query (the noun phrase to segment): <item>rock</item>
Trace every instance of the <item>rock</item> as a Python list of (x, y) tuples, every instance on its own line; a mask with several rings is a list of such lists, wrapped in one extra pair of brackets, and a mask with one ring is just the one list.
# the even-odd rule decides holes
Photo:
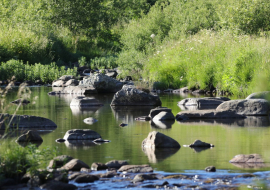
[(43, 141), (43, 140), (39, 134), (35, 131), (32, 131), (30, 130), (28, 131), (24, 134), (23, 134), (19, 137), (18, 138), (16, 141), (17, 142), (26, 142), (39, 141)]
[(175, 122), (175, 120), (156, 120), (152, 119), (154, 120), (150, 122), (151, 127), (161, 129), (168, 129), (172, 127), (172, 126)]
[(65, 85), (65, 81), (61, 80), (55, 80), (54, 82), (53, 80), (52, 87), (64, 87)]
[(96, 94), (97, 92), (97, 90), (92, 86), (69, 86), (65, 87), (55, 90), (57, 88), (53, 88), (54, 91), (48, 93), (48, 95), (53, 95), (70, 94), (84, 95), (91, 94)]
[(128, 125), (129, 124), (122, 123), (118, 126), (124, 127)]
[(156, 174), (138, 174), (134, 177), (133, 182), (133, 183), (142, 182), (145, 180), (154, 180), (158, 179), (156, 176)]
[(98, 143), (104, 143), (111, 142), (109, 140), (105, 140), (101, 138), (99, 138), (94, 140), (93, 141), (93, 142)]
[(20, 98), (20, 99), (15, 100), (10, 103), (17, 104), (21, 104), (19, 103), (23, 104), (27, 104), (31, 102), (30, 101), (25, 99)]
[(153, 118), (161, 112), (173, 113), (172, 112), (172, 110), (166, 107), (156, 107), (158, 108), (151, 109), (150, 112), (149, 117), (153, 119)]
[(264, 92), (259, 92), (250, 94), (246, 99), (265, 99), (269, 101), (270, 99), (270, 91), (262, 91)]
[(100, 170), (104, 170), (108, 169), (108, 166), (102, 163), (98, 163), (96, 162), (91, 165), (91, 170), (97, 170), (95, 171)]
[(87, 78), (80, 81), (79, 85), (82, 86), (88, 86), (90, 85), (94, 87), (99, 93), (102, 92), (115, 92), (119, 91), (122, 88), (123, 84), (123, 83), (110, 77), (103, 74), (97, 73), (99, 74), (92, 74)]
[(269, 104), (267, 100), (261, 99), (248, 99), (246, 100), (235, 100), (227, 101), (223, 103), (216, 108), (216, 111), (230, 111), (241, 115), (248, 116), (259, 116), (268, 115), (269, 113)]
[(82, 96), (78, 96), (75, 98), (73, 98), (70, 104), (70, 106), (86, 107), (93, 106), (101, 106), (104, 104), (99, 103), (99, 101), (98, 100), (94, 98), (90, 98)]
[(147, 138), (143, 140), (142, 145), (142, 147), (147, 148), (155, 147), (156, 148), (179, 148), (181, 147), (179, 143), (170, 137), (167, 136), (159, 132), (153, 131), (149, 133)]
[(72, 75), (64, 75), (60, 77), (59, 80), (66, 81), (64, 82), (71, 80), (69, 79), (73, 79), (76, 78)]
[[(178, 101), (178, 105), (181, 109), (182, 110), (194, 110), (194, 106), (196, 110), (197, 109), (215, 109), (221, 104), (226, 101), (228, 101), (231, 99), (224, 97), (206, 97), (202, 98), (188, 98), (184, 99), (179, 102)], [(189, 108), (191, 107), (192, 109)]]
[(170, 112), (165, 112), (163, 111), (161, 112), (154, 117), (153, 120), (154, 122), (158, 121), (173, 120), (174, 122), (175, 118), (174, 115)]
[(173, 93), (188, 93), (191, 91), (187, 88), (189, 87), (184, 87), (179, 89), (173, 90)]
[(99, 178), (97, 176), (88, 174), (82, 174), (78, 176), (74, 179), (75, 184), (76, 183), (91, 183), (97, 180), (99, 180)]
[(59, 168), (63, 166), (67, 163), (73, 159), (73, 157), (66, 155), (61, 155), (59, 156), (58, 156), (52, 159), (49, 164), (47, 168), (50, 169), (54, 169)]
[(117, 169), (125, 165), (128, 165), (128, 162), (124, 160), (114, 160), (107, 162), (105, 165), (109, 168), (116, 168)]
[(213, 166), (209, 166), (205, 168), (205, 171), (210, 172), (216, 172), (216, 168)]
[(111, 103), (111, 106), (160, 106), (161, 104), (159, 97), (151, 94), (146, 93), (140, 90), (135, 88), (135, 86), (131, 85), (124, 85), (122, 89), (115, 94)]
[(200, 141), (201, 140), (196, 140), (191, 144), (190, 143), (189, 147), (214, 147), (214, 145)]
[(153, 172), (153, 168), (148, 165), (126, 165), (122, 166), (118, 171), (119, 172), (136, 173), (140, 173)]
[(264, 163), (264, 162), (260, 155), (258, 154), (247, 154), (249, 155), (242, 154), (238, 154), (240, 155), (236, 155), (232, 160), (231, 158), (230, 163)]
[(81, 168), (80, 172), (85, 173), (91, 173), (93, 171), (91, 169), (85, 168)]
[(91, 125), (98, 121), (97, 119), (90, 117), (88, 118), (87, 118), (83, 120), (84, 122), (85, 123)]
[[(10, 122), (9, 128), (12, 129), (53, 129), (57, 128), (57, 125), (52, 121), (48, 119), (42, 117), (25, 115), (15, 115), (13, 118), (13, 115), (6, 114), (2, 114), (2, 116), (0, 119), (0, 125), (1, 129), (3, 130), (5, 129), (7, 124)], [(11, 119), (11, 123), (10, 121)]]
[(96, 132), (92, 130), (88, 129), (74, 129), (72, 130), (68, 130), (65, 135), (63, 139), (68, 140), (68, 141), (71, 140), (94, 140), (102, 137)]
[(135, 119), (135, 120), (142, 121), (150, 121), (152, 119), (148, 116), (141, 116), (136, 118)]
[(58, 139), (54, 140), (59, 143), (65, 142), (65, 139), (60, 138)]
[(68, 80), (65, 84), (65, 86), (78, 86), (79, 82), (79, 81), (75, 79), (72, 79)]
[[(68, 176), (68, 180), (73, 180), (77, 177), (83, 173), (79, 172), (74, 172), (76, 173), (72, 173), (72, 174)], [(83, 169), (82, 167), (81, 170)], [(85, 169), (85, 168), (84, 167), (84, 169)], [(87, 169), (87, 168), (86, 167), (86, 169)]]
[(71, 160), (62, 167), (60, 168), (68, 171), (80, 171), (82, 167), (83, 168), (90, 168), (89, 166), (82, 161), (78, 159), (73, 159)]
[(196, 110), (192, 111), (183, 111), (179, 112), (176, 116), (176, 120), (178, 120), (178, 117), (180, 121), (184, 118), (189, 118), (189, 120), (196, 119), (215, 119), (220, 118), (218, 119), (225, 118), (245, 118), (245, 116), (239, 114), (231, 111), (223, 110), (217, 110), (219, 111), (213, 110)]
[(104, 178), (111, 178), (118, 175), (116, 171), (110, 171), (104, 174), (100, 174), (102, 175), (99, 177)]
[(75, 185), (71, 184), (64, 183), (59, 181), (52, 180), (40, 186), (42, 189), (51, 190), (74, 190), (78, 188)]
[(192, 94), (195, 95), (200, 95), (205, 93), (205, 91), (203, 90), (199, 90), (201, 89), (193, 91), (192, 90)]

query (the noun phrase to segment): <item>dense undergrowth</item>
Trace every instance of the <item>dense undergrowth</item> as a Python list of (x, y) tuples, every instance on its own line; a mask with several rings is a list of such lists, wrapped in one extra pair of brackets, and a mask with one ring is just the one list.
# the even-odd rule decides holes
[(37, 0), (12, 0), (12, 4), (5, 0), (0, 0), (0, 16), (1, 20), (0, 35), (0, 62), (4, 63), (12, 59), (22, 60), (24, 64), (29, 63), (30, 65), (35, 63), (48, 64), (54, 62), (59, 66), (79, 61), (80, 65), (101, 68), (111, 68), (119, 66), (122, 71), (122, 75), (130, 75), (137, 80), (141, 77), (152, 82), (159, 81), (163, 88), (171, 87), (176, 88), (182, 87), (187, 85), (191, 88), (199, 88), (209, 90), (216, 88), (223, 91), (227, 91), (237, 95), (249, 93), (261, 84), (260, 90), (268, 90), (267, 83), (261, 83), (260, 80), (268, 81), (268, 62), (270, 18), (270, 2), (266, 0), (230, 0), (226, 1), (216, 0), (142, 0), (138, 1), (128, 0), (121, 1), (113, 0), (96, 0), (89, 2), (76, 0), (72, 3), (61, 0), (46, 0), (41, 2)]

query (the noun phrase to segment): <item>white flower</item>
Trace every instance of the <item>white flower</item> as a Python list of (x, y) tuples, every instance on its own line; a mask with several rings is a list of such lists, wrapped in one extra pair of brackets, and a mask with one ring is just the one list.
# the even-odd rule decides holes
[(151, 36), (152, 40), (155, 36), (155, 34), (151, 34), (150, 38)]

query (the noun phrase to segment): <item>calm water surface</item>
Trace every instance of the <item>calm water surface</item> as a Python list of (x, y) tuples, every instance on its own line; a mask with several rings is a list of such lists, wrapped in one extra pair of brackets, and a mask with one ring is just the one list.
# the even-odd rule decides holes
[[(19, 109), (18, 114), (22, 114), (40, 116), (50, 119), (56, 123), (58, 127), (52, 131), (46, 131), (42, 134), (43, 142), (41, 147), (49, 146), (51, 147), (58, 146), (62, 154), (69, 155), (79, 159), (90, 165), (94, 162), (100, 162), (105, 163), (111, 160), (128, 160), (130, 164), (149, 164), (157, 171), (183, 173), (187, 173), (195, 171), (203, 171), (206, 166), (214, 165), (220, 172), (247, 172), (264, 171), (269, 170), (269, 166), (265, 166), (261, 168), (258, 166), (251, 166), (244, 168), (228, 163), (236, 154), (246, 154), (257, 153), (262, 155), (265, 160), (270, 161), (270, 148), (269, 143), (270, 135), (269, 118), (262, 118), (258, 119), (250, 118), (246, 120), (228, 121), (230, 120), (187, 123), (182, 123), (176, 122), (171, 125), (166, 125), (162, 124), (154, 125), (148, 122), (139, 121), (135, 121), (135, 117), (147, 115), (152, 107), (145, 107), (141, 106), (129, 108), (124, 107), (116, 108), (109, 107), (114, 94), (101, 94), (90, 96), (99, 100), (105, 106), (98, 108), (83, 110), (72, 108), (69, 105), (74, 96), (69, 95), (53, 96), (46, 95), (53, 89), (48, 87), (31, 87), (31, 104), (24, 106)], [(180, 143), (182, 147), (178, 151), (168, 152), (143, 152), (141, 148), (142, 141), (147, 137), (148, 133), (155, 130), (171, 137)], [(56, 143), (55, 140), (63, 137), (66, 131), (71, 129), (91, 129), (99, 133), (103, 139), (107, 139), (112, 142), (99, 145), (85, 144)], [(179, 95), (171, 94), (161, 94), (160, 96), (163, 106), (170, 108), (175, 116), (180, 110), (176, 103), (184, 98)], [(182, 146), (190, 144), (197, 139), (216, 145), (213, 149), (200, 150), (196, 150)], [(88, 117), (94, 117), (99, 121), (91, 125), (85, 124), (83, 120)], [(9, 102), (17, 98), (16, 89), (8, 94), (7, 98)], [(8, 111), (11, 115), (17, 106), (11, 106)], [(121, 122), (128, 123), (127, 127), (118, 127)]]

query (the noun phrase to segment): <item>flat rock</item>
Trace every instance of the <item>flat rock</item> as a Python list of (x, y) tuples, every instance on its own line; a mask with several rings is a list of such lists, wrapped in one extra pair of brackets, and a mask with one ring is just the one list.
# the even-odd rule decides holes
[(68, 140), (68, 141), (71, 140), (94, 140), (102, 137), (96, 132), (92, 130), (88, 129), (71, 129), (73, 130), (68, 130), (65, 135), (63, 139)]
[(150, 110), (149, 117), (153, 119), (153, 118), (161, 112), (165, 112), (172, 113), (172, 110), (166, 107), (157, 107), (155, 108)]
[(75, 98), (73, 98), (70, 104), (70, 106), (86, 107), (97, 106), (102, 106), (102, 105), (98, 100), (94, 98), (90, 98), (82, 96), (78, 96)]
[(142, 147), (147, 148), (154, 148), (152, 147), (159, 148), (177, 148), (179, 149), (181, 147), (179, 143), (175, 140), (170, 137), (167, 136), (161, 133), (156, 131), (153, 131), (149, 133), (147, 138), (143, 140), (142, 145)]
[(154, 180), (158, 179), (156, 176), (156, 174), (137, 174), (133, 179), (133, 183), (142, 182), (145, 180)]
[(96, 94), (97, 92), (97, 90), (92, 86), (66, 86), (68, 87), (58, 88), (53, 88), (54, 91), (48, 93), (48, 95), (53, 95), (70, 94), (84, 95), (91, 94)]
[(43, 140), (39, 134), (35, 131), (30, 130), (28, 131), (24, 134), (23, 134), (19, 137), (18, 138), (16, 141), (17, 142), (27, 142), (40, 141), (42, 142)]
[(238, 154), (240, 155), (236, 155), (232, 160), (231, 158), (230, 163), (264, 163), (263, 159), (262, 158), (259, 154), (246, 154), (248, 155), (242, 154)]
[[(8, 124), (10, 121), (10, 123), (9, 128), (14, 129), (53, 129), (57, 128), (57, 125), (52, 121), (46, 118), (36, 116), (22, 115), (15, 115), (15, 116), (7, 114), (2, 114), (2, 116), (0, 120), (0, 125), (1, 129), (5, 129)], [(13, 119), (11, 120), (11, 119), (13, 116)]]
[(140, 173), (153, 172), (153, 168), (148, 165), (126, 165), (122, 166), (118, 171), (119, 172), (136, 173)]
[(122, 89), (115, 94), (111, 103), (111, 106), (160, 106), (161, 104), (161, 102), (158, 96), (146, 93), (136, 88), (132, 85), (124, 85)]
[(78, 159), (72, 159), (63, 166), (60, 168), (68, 171), (80, 171), (82, 167), (83, 168), (90, 168), (87, 164), (82, 161)]
[(125, 165), (128, 165), (128, 162), (124, 160), (114, 160), (110, 161), (104, 164), (109, 168), (116, 168), (117, 169)]
[(216, 108), (216, 111), (230, 111), (236, 113), (240, 115), (249, 116), (259, 116), (268, 115), (269, 113), (269, 104), (267, 100), (261, 99), (247, 99), (243, 100), (233, 100), (227, 101), (223, 103)]
[(74, 179), (74, 182), (79, 183), (91, 183), (97, 180), (99, 180), (99, 178), (97, 176), (89, 174), (82, 174), (78, 176)]

